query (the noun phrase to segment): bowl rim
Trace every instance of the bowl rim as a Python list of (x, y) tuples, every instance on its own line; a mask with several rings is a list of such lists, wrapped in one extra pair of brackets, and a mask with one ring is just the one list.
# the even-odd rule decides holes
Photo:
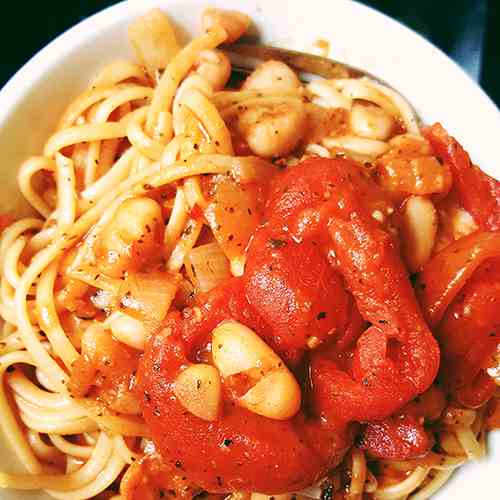
[[(8, 80), (0, 91), (0, 124), (4, 122), (33, 84), (49, 70), (52, 65), (57, 65), (57, 61), (74, 47), (84, 40), (95, 38), (95, 34), (103, 29), (116, 20), (116, 15), (126, 13), (126, 17), (130, 17), (134, 12), (138, 13), (145, 10), (149, 6), (158, 6), (159, 1), (151, 0), (140, 1), (128, 0), (124, 0), (98, 11), (90, 16), (69, 27), (38, 51), (19, 68)], [(467, 84), (474, 88), (477, 98), (481, 98), (486, 106), (491, 107), (499, 113), (499, 107), (476, 81), (456, 62), (443, 51), (423, 36), (401, 22), (380, 11), (374, 7), (355, 0), (332, 0), (335, 2), (344, 5), (348, 4), (354, 9), (367, 12), (371, 15), (381, 18), (386, 22), (397, 26), (405, 35), (434, 53), (438, 57), (449, 67), (460, 74), (463, 80), (467, 80)], [(168, 6), (169, 1), (165, 0), (165, 6)]]
[[(58, 65), (60, 60), (73, 51), (75, 47), (82, 46), (95, 38), (97, 34), (107, 29), (121, 18), (129, 18), (139, 14), (151, 7), (159, 4), (163, 8), (167, 9), (176, 0), (124, 0), (100, 10), (65, 30), (37, 52), (12, 75), (0, 91), (0, 127), (6, 127), (10, 118), (38, 81), (41, 81), (50, 70)], [(490, 114), (499, 113), (499, 108), (480, 86), (454, 61), (441, 50), (424, 37), (402, 23), (372, 7), (354, 0), (332, 0), (330, 2), (345, 6), (349, 5), (358, 15), (368, 15), (373, 16), (398, 29), (401, 34), (421, 49), (426, 51), (447, 67), (451, 78), (459, 78), (464, 86), (471, 91), (473, 100), (483, 109), (488, 110)], [(209, 4), (211, 0), (199, 0), (200, 4), (205, 3)], [(313, 0), (313, 5), (320, 5), (321, 0)], [(0, 446), (0, 456), (7, 448)]]

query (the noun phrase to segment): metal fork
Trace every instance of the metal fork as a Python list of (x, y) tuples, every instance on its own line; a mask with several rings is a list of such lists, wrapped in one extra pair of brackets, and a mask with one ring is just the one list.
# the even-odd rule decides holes
[[(226, 44), (221, 47), (231, 60), (232, 66), (231, 85), (237, 86), (254, 70), (258, 63), (268, 60), (278, 60), (284, 62), (298, 73), (301, 80), (307, 83), (318, 77), (329, 79), (348, 78), (358, 78), (367, 77), (374, 81), (384, 85), (401, 94), (398, 90), (378, 77), (368, 72), (347, 64), (327, 58), (297, 51), (262, 45), (240, 43), (236, 44)], [(406, 99), (418, 121), (421, 122), (419, 115), (411, 103)]]

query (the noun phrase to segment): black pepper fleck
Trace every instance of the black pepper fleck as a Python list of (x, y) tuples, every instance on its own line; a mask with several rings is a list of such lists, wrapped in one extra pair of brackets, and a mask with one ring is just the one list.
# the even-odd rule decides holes
[(287, 242), (283, 240), (277, 239), (269, 239), (267, 242), (267, 243), (270, 248), (274, 248), (276, 249), (278, 248), (282, 248), (287, 245)]

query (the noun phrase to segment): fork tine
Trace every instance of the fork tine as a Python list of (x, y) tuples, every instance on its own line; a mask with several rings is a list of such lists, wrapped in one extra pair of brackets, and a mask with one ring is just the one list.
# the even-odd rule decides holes
[[(230, 58), (232, 63), (241, 70), (243, 69), (252, 70), (259, 62), (272, 59), (282, 61), (296, 71), (326, 78), (356, 78), (366, 76), (364, 73), (348, 65), (329, 59), (318, 56), (280, 48), (261, 45), (241, 44), (235, 44), (223, 45), (222, 48)], [(311, 78), (303, 78), (307, 81)]]

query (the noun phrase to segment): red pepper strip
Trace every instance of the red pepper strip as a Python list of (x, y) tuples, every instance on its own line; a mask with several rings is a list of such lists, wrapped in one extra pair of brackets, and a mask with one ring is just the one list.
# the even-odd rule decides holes
[(447, 308), (478, 267), (486, 260), (500, 255), (500, 232), (477, 232), (458, 240), (449, 245), (431, 259), (420, 272), (417, 284), (417, 291), (423, 311), (431, 327), (437, 326), (441, 320)]
[(442, 377), (451, 391), (463, 405), (471, 407), (480, 406), (490, 398), (496, 386), (492, 379), (486, 374), (482, 367), (495, 352), (500, 340), (500, 259), (496, 258), (483, 263), (448, 308), (439, 328), (438, 334), (443, 360), (441, 370)]
[(379, 458), (389, 460), (405, 460), (417, 458), (426, 454), (431, 448), (433, 441), (424, 429), (423, 424), (419, 422), (416, 418), (410, 415), (401, 416), (399, 415), (387, 419), (378, 423), (369, 423), (362, 433), (358, 442), (358, 446), (368, 452), (371, 457)]
[[(329, 234), (339, 267), (363, 317), (373, 325), (361, 335), (354, 353), (351, 373), (340, 367), (338, 360), (330, 360), (323, 354), (313, 355), (311, 376), (316, 403), (322, 416), (341, 422), (374, 420), (387, 417), (429, 386), (435, 378), (439, 364), (439, 348), (423, 319), (398, 251), (391, 236), (372, 218), (361, 199), (359, 187), (368, 184), (358, 164), (342, 160), (311, 159), (291, 169), (275, 182), (267, 209), (272, 221), (287, 226), (292, 238), (305, 241)], [(316, 224), (307, 228), (301, 223), (305, 213), (307, 220), (315, 220)]]
[(434, 150), (435, 154), (451, 167), (454, 179), (454, 185), (463, 206), (472, 216), (481, 229), (495, 231), (500, 230), (500, 183), (480, 170), (477, 166), (473, 165), (468, 154), (458, 142), (448, 134), (441, 124), (437, 123), (431, 127), (423, 129), (423, 134), (429, 141)]

